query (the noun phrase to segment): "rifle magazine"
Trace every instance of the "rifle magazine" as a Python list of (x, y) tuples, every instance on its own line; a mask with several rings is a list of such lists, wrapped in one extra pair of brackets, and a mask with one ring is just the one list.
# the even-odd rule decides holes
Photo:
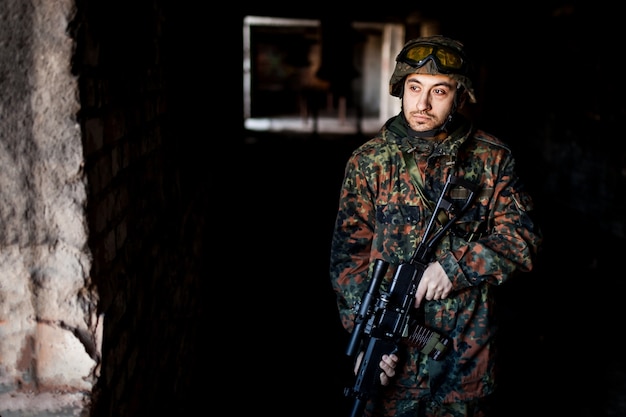
[(405, 339), (405, 343), (411, 346), (415, 347), (423, 353), (427, 355), (432, 359), (436, 361), (441, 360), (452, 345), (452, 340), (448, 337), (426, 327), (418, 323), (413, 323), (412, 328), (409, 329), (409, 334)]

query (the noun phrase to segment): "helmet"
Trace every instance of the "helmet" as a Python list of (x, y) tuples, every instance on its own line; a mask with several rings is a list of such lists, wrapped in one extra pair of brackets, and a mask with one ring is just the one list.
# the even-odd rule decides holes
[(446, 75), (456, 80), (468, 94), (471, 103), (475, 103), (476, 99), (470, 76), (470, 63), (467, 59), (463, 44), (456, 40), (439, 35), (422, 37), (408, 41), (396, 58), (396, 65), (390, 80), (390, 95), (397, 97), (402, 97), (405, 76), (414, 73), (439, 74)]

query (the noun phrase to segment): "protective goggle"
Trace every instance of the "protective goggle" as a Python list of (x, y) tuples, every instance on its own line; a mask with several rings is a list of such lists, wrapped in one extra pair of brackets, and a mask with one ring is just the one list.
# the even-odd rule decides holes
[(413, 46), (401, 51), (396, 60), (407, 64), (415, 68), (419, 68), (426, 64), (429, 59), (433, 61), (439, 72), (446, 74), (454, 73), (455, 74), (463, 74), (467, 71), (466, 62), (463, 56), (457, 51), (451, 48), (437, 44), (425, 43), (418, 43)]

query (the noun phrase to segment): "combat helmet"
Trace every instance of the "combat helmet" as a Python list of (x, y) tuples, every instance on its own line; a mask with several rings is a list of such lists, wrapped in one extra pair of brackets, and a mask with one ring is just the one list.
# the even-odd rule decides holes
[(475, 103), (476, 99), (470, 75), (471, 68), (462, 43), (453, 39), (439, 35), (417, 38), (407, 42), (396, 58), (396, 65), (390, 80), (390, 95), (397, 97), (402, 97), (404, 80), (407, 75), (414, 73), (441, 74), (446, 75), (456, 80), (467, 92), (470, 102)]

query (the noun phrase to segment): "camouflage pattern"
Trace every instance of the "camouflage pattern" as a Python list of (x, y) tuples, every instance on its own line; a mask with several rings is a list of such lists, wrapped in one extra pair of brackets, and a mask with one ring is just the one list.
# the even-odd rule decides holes
[[(366, 291), (374, 260), (381, 257), (393, 266), (408, 260), (413, 253), (432, 213), (415, 188), (402, 153), (414, 147), (418, 165), (425, 164), (424, 194), (432, 203), (436, 202), (448, 176), (454, 174), (481, 185), (482, 189), (473, 204), (436, 248), (435, 255), (453, 284), (453, 290), (446, 299), (423, 302), (425, 325), (451, 337), (453, 341), (453, 348), (442, 361), (434, 361), (411, 347), (401, 354), (403, 360), (391, 385), (384, 390), (385, 414), (380, 412), (375, 415), (406, 415), (401, 410), (415, 409), (418, 398), (427, 398), (430, 403), (437, 405), (467, 402), (488, 396), (495, 388), (495, 339), (497, 328), (497, 318), (494, 313), (494, 291), (515, 273), (532, 270), (542, 237), (530, 215), (534, 204), (516, 173), (515, 160), (505, 143), (481, 130), (477, 130), (463, 117), (452, 134), (438, 144), (417, 138), (408, 137), (406, 122), (401, 114), (389, 120), (376, 136), (364, 143), (353, 152), (346, 165), (332, 241), (330, 263), (330, 276), (336, 295), (341, 322), (347, 331), (352, 331), (355, 305)], [(390, 267), (386, 277), (385, 286), (392, 279), (394, 267)]]
[(415, 401), (416, 395), (416, 390), (399, 389), (393, 386), (389, 388), (385, 387), (389, 394), (380, 401), (376, 402), (369, 402), (364, 412), (364, 416), (383, 415), (391, 417), (484, 417), (494, 415), (495, 409), (493, 399), (489, 396), (483, 397), (468, 401), (444, 404), (439, 404), (425, 397), (419, 402)]
[[(410, 74), (415, 73), (424, 73), (434, 75), (439, 74), (437, 67), (430, 59), (423, 67), (416, 68), (406, 63), (397, 61), (394, 70), (390, 79), (389, 93), (393, 96), (398, 97), (402, 97), (403, 86), (405, 77)], [(461, 55), (465, 56), (464, 46), (461, 42), (438, 35), (419, 38), (407, 41), (398, 56), (406, 49), (413, 47), (415, 44), (425, 40), (429, 42), (449, 47), (458, 51)], [(458, 82), (466, 91), (471, 103), (476, 103), (476, 97), (471, 78), (469, 74), (446, 74)], [(471, 69), (471, 62), (469, 66)]]

